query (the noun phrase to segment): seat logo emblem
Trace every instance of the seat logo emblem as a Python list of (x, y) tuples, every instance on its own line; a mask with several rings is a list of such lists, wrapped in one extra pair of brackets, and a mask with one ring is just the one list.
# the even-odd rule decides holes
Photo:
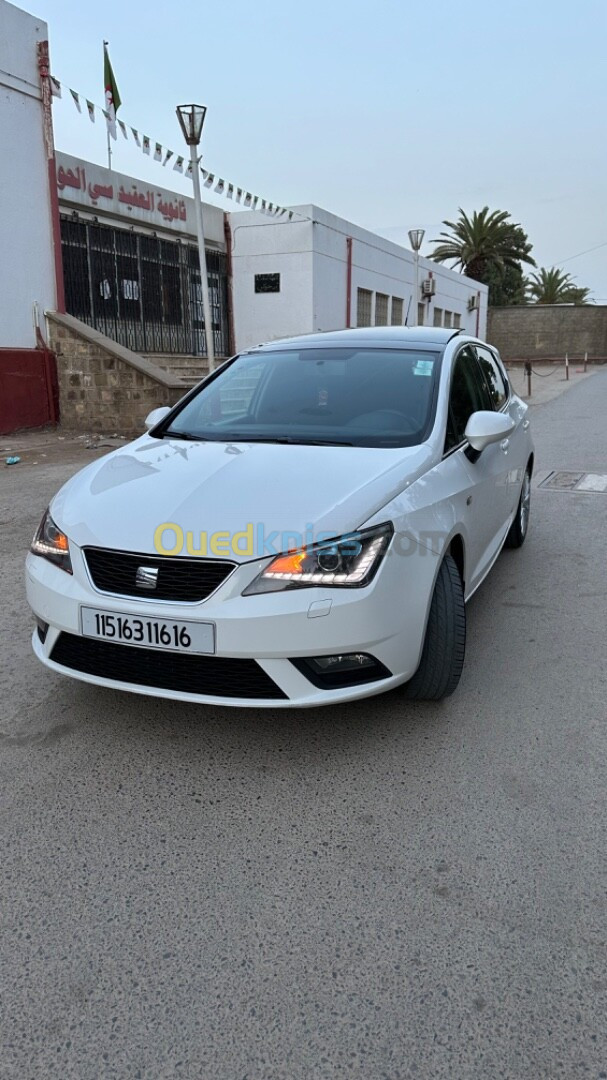
[(136, 586), (141, 589), (148, 590), (156, 589), (157, 585), (159, 569), (157, 567), (139, 566), (136, 572), (135, 581)]

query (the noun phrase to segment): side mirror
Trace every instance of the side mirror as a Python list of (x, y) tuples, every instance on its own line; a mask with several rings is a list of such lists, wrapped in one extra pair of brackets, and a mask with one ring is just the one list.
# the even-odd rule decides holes
[(470, 416), (465, 431), (465, 437), (469, 445), (476, 454), (480, 454), (488, 445), (499, 442), (508, 436), (514, 430), (515, 424), (510, 415), (506, 413), (497, 413), (489, 411), (477, 411)]
[(168, 415), (171, 410), (167, 405), (163, 407), (160, 407), (153, 410), (149, 413), (145, 420), (145, 428), (148, 430), (155, 426)]

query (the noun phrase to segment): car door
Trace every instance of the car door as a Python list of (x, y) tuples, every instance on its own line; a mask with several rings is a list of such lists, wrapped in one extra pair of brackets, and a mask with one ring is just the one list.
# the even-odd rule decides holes
[(511, 393), (507, 377), (497, 356), (489, 347), (477, 345), (475, 350), (489, 389), (495, 409), (509, 415), (515, 424), (515, 428), (504, 442), (504, 447), (507, 465), (506, 482), (503, 489), (504, 501), (504, 520), (510, 519), (517, 508), (523, 476), (529, 453), (529, 438), (527, 432), (529, 422), (526, 417), (527, 406)]
[(467, 344), (457, 354), (453, 361), (445, 451), (456, 455), (469, 480), (465, 519), (466, 535), (467, 592), (472, 591), (488, 571), (500, 548), (505, 535), (507, 520), (507, 498), (506, 494), (508, 467), (506, 441), (488, 446), (474, 461), (468, 455), (469, 448), (464, 435), (469, 417), (476, 411), (495, 410), (486, 379), (473, 346)]

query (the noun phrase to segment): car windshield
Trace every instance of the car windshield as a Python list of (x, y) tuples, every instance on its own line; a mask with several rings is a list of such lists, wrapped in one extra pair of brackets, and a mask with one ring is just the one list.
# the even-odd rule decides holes
[(423, 350), (351, 348), (308, 348), (262, 351), (237, 357), (165, 422), (157, 434), (202, 440), (279, 442), (378, 447), (405, 447), (419, 444), (426, 437), (432, 418), (440, 354)]

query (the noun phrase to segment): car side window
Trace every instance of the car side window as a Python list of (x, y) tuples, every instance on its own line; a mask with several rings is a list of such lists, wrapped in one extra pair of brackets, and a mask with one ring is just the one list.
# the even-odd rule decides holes
[(501, 409), (508, 396), (508, 388), (496, 359), (489, 349), (477, 345), (476, 350), (480, 364), (486, 379), (492, 399), (494, 408), (497, 410)]
[(458, 353), (453, 365), (449, 403), (449, 411), (445, 447), (446, 452), (463, 442), (465, 429), (469, 418), (476, 411), (488, 410), (493, 411), (493, 405), (485, 379), (473, 350), (469, 345)]

